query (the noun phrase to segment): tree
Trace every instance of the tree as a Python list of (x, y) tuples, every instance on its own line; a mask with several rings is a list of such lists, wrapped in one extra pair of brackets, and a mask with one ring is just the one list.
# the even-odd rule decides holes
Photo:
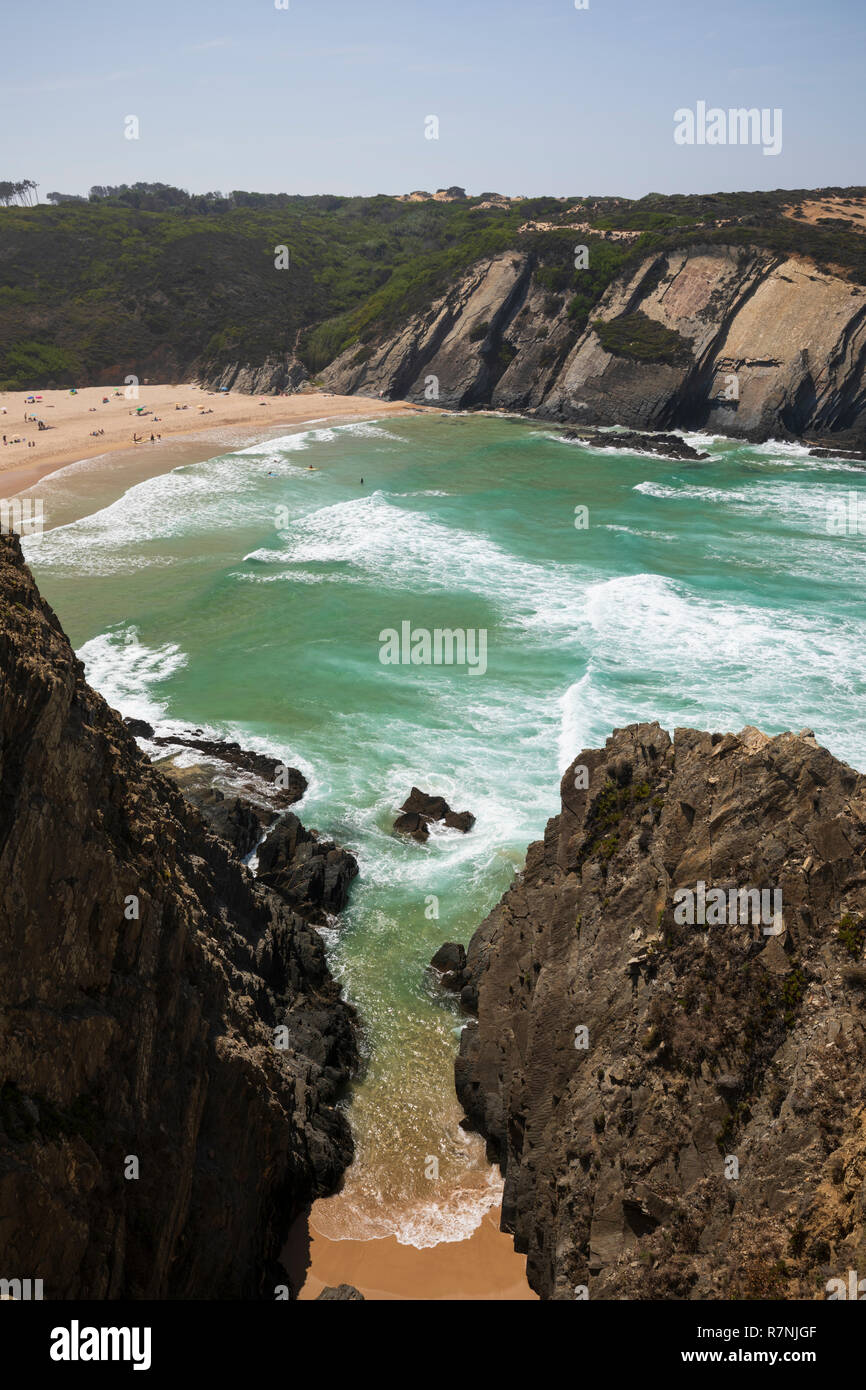
[(14, 204), (22, 206), (34, 206), (38, 201), (37, 192), (38, 184), (29, 178), (18, 181), (0, 181), (0, 204), (7, 206)]

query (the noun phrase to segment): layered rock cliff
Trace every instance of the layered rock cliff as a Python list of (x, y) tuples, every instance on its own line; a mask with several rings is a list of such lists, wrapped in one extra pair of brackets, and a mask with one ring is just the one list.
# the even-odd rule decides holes
[[(592, 312), (588, 325), (578, 333), (568, 316), (567, 300), (543, 288), (530, 255), (511, 251), (477, 264), (424, 313), (409, 319), (396, 334), (359, 353), (356, 345), (341, 355), (321, 376), (332, 391), (403, 398), (461, 409), (480, 406), (533, 413), (552, 420), (653, 429), (699, 428), (747, 438), (833, 436), (856, 443), (866, 439), (866, 288), (817, 269), (810, 262), (757, 248), (708, 246), (652, 254), (613, 281)], [(680, 351), (636, 354), (596, 328), (598, 322), (616, 327), (637, 314), (678, 337)]]
[(338, 1097), (356, 1059), (353, 1015), (327, 970), (321, 938), (293, 903), (260, 886), (170, 781), (153, 768), (120, 718), (89, 687), (54, 614), (40, 598), (15, 539), (0, 539), (0, 1275), (43, 1279), (45, 1298), (270, 1298), (283, 1277), (276, 1261), (290, 1223), (312, 1198), (334, 1190), (352, 1154), (351, 1136)]
[[(478, 1015), (463, 1032), (456, 1072), (458, 1096), (505, 1172), (503, 1224), (527, 1258), (528, 1281), (543, 1297), (620, 1299), (823, 1298), (828, 1280), (866, 1266), (866, 967), (866, 779), (816, 745), (808, 731), (769, 738), (752, 729), (723, 736), (643, 724), (615, 732), (603, 749), (583, 752), (561, 781), (562, 810), (527, 854), (525, 869), (472, 939), (464, 974), (463, 1002)], [(701, 884), (726, 890), (727, 923), (689, 926), (679, 891)], [(781, 917), (732, 922), (730, 889), (781, 891)]]

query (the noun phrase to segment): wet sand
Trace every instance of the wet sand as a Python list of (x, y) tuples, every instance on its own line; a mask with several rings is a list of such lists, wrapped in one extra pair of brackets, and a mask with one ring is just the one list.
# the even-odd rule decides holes
[(426, 1250), (399, 1244), (395, 1237), (366, 1241), (333, 1241), (316, 1232), (313, 1218), (310, 1222), (310, 1266), (299, 1298), (303, 1301), (315, 1300), (324, 1287), (353, 1284), (369, 1301), (398, 1300), (423, 1301), (453, 1300), (470, 1301), (538, 1301), (525, 1278), (525, 1257), (514, 1253), (511, 1236), (499, 1231), (500, 1210), (494, 1209), (485, 1215), (480, 1225), (466, 1241), (442, 1243)]

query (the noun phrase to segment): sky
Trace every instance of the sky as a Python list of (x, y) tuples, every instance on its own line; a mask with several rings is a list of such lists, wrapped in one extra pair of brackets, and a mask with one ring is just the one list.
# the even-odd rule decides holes
[[(160, 181), (198, 192), (219, 190), (370, 195), (461, 185), (469, 192), (569, 196), (722, 191), (864, 184), (866, 137), (866, 0), (578, 0), (477, 0), (141, 0), (124, 6), (108, 0), (41, 6), (29, 0), (3, 0), (5, 58), (0, 103), (0, 178), (37, 180), (41, 200), (47, 192), (86, 193), (92, 185)], [(711, 108), (753, 107), (782, 112), (780, 153), (766, 156), (760, 144), (677, 144), (674, 114), (700, 102)]]

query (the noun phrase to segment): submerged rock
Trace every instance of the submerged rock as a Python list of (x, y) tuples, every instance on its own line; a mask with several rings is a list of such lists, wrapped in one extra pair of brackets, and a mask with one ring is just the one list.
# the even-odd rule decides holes
[[(525, 868), (473, 938), (467, 954), (463, 1003), (476, 1002), (478, 1019), (463, 1030), (455, 1080), (470, 1125), (484, 1134), (505, 1175), (502, 1224), (527, 1258), (528, 1281), (543, 1298), (570, 1299), (585, 1284), (591, 1299), (816, 1298), (831, 1275), (866, 1266), (866, 1129), (864, 953), (866, 938), (866, 779), (816, 744), (808, 731), (769, 738), (752, 729), (725, 736), (678, 728), (673, 739), (656, 723), (616, 730), (603, 749), (585, 750), (561, 780), (561, 811), (527, 852)], [(767, 890), (767, 912), (755, 923), (738, 890)], [(697, 909), (701, 890), (723, 915), (723, 925)]]

